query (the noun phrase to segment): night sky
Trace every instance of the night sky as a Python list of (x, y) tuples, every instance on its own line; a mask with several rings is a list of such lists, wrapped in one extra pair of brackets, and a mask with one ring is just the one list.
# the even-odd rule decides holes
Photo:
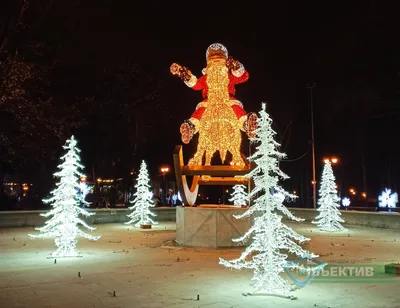
[[(282, 167), (292, 178), (287, 181), (290, 188), (301, 190), (311, 182), (311, 137), (310, 96), (306, 84), (315, 82), (317, 87), (313, 90), (317, 173), (318, 179), (323, 156), (337, 155), (341, 163), (335, 167), (338, 180), (346, 187), (354, 187), (359, 191), (363, 190), (362, 162), (365, 161), (368, 193), (375, 194), (387, 185), (396, 190), (400, 183), (400, 169), (398, 143), (400, 108), (400, 50), (398, 10), (387, 1), (260, 1), (260, 6), (250, 6), (243, 1), (219, 2), (151, 2), (147, 5), (139, 5), (132, 1), (32, 1), (24, 19), (26, 26), (13, 44), (22, 50), (32, 38), (47, 47), (39, 60), (31, 57), (30, 61), (54, 62), (47, 91), (59, 104), (79, 109), (79, 117), (85, 117), (85, 123), (71, 130), (80, 141), (85, 164), (107, 173), (114, 172), (128, 173), (132, 168), (138, 168), (141, 159), (145, 158), (155, 176), (161, 164), (172, 164), (172, 154), (175, 144), (180, 144), (179, 125), (191, 115), (201, 98), (201, 93), (191, 90), (179, 79), (170, 75), (169, 68), (173, 61), (186, 66), (198, 77), (206, 64), (205, 51), (210, 44), (218, 41), (227, 47), (230, 55), (243, 63), (250, 75), (249, 81), (236, 87), (237, 98), (243, 103), (246, 111), (257, 112), (265, 101), (284, 151), (288, 154), (288, 162), (282, 162)], [(0, 8), (3, 34), (20, 13), (18, 4), (14, 4), (15, 9)], [(192, 145), (183, 147), (186, 160), (194, 149)], [(106, 169), (107, 165), (117, 165), (118, 169)], [(60, 149), (63, 142), (54, 142)], [(46, 157), (57, 157), (58, 152)]]

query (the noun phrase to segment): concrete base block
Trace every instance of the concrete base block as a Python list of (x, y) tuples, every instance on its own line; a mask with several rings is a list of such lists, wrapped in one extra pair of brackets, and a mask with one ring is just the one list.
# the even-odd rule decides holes
[(177, 243), (184, 246), (203, 247), (217, 248), (230, 247), (242, 247), (246, 244), (234, 242), (231, 240), (241, 236), (251, 228), (251, 218), (240, 219), (236, 219), (232, 216), (244, 213), (247, 208), (223, 207), (200, 207), (182, 207), (180, 206), (176, 208), (176, 239)]

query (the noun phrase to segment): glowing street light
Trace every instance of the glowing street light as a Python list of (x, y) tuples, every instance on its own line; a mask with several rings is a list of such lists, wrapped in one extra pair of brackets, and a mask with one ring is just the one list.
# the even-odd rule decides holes
[(170, 169), (168, 166), (164, 166), (160, 168), (160, 171), (163, 176), (164, 187), (165, 189), (164, 194), (165, 204), (167, 201), (167, 189), (166, 178), (166, 174), (169, 173)]
[(328, 163), (329, 162), (333, 165), (337, 164), (339, 161), (340, 160), (336, 157), (326, 157), (328, 158), (324, 158), (323, 161), (324, 163)]
[(161, 169), (160, 170), (163, 175), (164, 175), (170, 171), (169, 167), (161, 167)]
[(364, 192), (361, 194), (364, 199), (368, 198), (367, 197), (367, 196), (366, 192)]

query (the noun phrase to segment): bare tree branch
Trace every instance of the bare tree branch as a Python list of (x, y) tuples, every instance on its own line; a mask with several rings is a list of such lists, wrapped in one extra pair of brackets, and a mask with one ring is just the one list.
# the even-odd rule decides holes
[[(1, 26), (0, 31), (0, 53), (4, 52), (8, 42), (8, 38), (16, 32), (23, 24), (23, 18), (25, 13), (29, 7), (30, 3), (30, 0), (22, 0), (18, 1), (16, 0), (7, 1), (3, 2), (5, 7), (0, 10), (4, 15), (8, 15), (2, 18), (4, 22)], [(14, 10), (11, 9), (11, 13), (9, 8), (14, 8)]]

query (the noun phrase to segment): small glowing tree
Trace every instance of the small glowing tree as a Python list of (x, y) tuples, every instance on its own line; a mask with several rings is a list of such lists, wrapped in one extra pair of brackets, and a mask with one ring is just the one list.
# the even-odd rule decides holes
[(86, 182), (82, 182), (82, 180), (79, 184), (79, 194), (82, 200), (84, 205), (88, 206), (89, 204), (86, 202), (85, 201), (87, 195), (88, 195), (92, 188), (92, 186), (87, 184)]
[(147, 225), (158, 224), (150, 218), (152, 216), (156, 216), (156, 214), (152, 213), (149, 208), (155, 206), (155, 205), (152, 199), (152, 192), (150, 191), (149, 178), (146, 163), (142, 160), (136, 186), (137, 190), (135, 194), (134, 193), (135, 199), (130, 203), (135, 204), (131, 207), (128, 208), (132, 210), (132, 214), (126, 215), (131, 219), (124, 224), (131, 224), (135, 223), (136, 227)]
[(318, 228), (322, 231), (327, 231), (331, 232), (336, 231), (347, 231), (340, 223), (345, 221), (341, 218), (341, 214), (338, 208), (340, 205), (340, 199), (338, 196), (336, 188), (335, 179), (331, 165), (331, 163), (327, 160), (325, 163), (323, 170), (320, 189), (319, 194), (320, 197), (318, 201), (319, 206), (318, 210), (319, 214), (312, 223), (317, 224)]
[(350, 206), (351, 202), (349, 198), (348, 197), (344, 197), (343, 199), (342, 197), (342, 203), (343, 207), (348, 208)]
[(73, 135), (62, 148), (69, 151), (60, 159), (64, 162), (57, 167), (61, 170), (53, 175), (60, 179), (55, 188), (51, 193), (53, 196), (42, 201), (52, 205), (52, 209), (41, 216), (48, 217), (53, 216), (49, 220), (45, 222), (45, 226), (35, 229), (41, 232), (37, 235), (28, 235), (34, 238), (50, 236), (55, 238), (55, 242), (57, 249), (51, 256), (54, 257), (75, 257), (80, 255), (76, 250), (77, 237), (83, 237), (90, 240), (97, 240), (101, 236), (96, 236), (85, 233), (79, 229), (78, 224), (92, 231), (96, 229), (91, 227), (78, 216), (82, 215), (87, 217), (95, 214), (89, 213), (84, 209), (79, 207), (80, 203), (89, 204), (81, 197), (79, 179), (83, 175), (79, 170), (85, 168), (80, 163), (80, 159), (79, 155), (80, 151), (77, 147), (77, 142)]
[(398, 203), (398, 194), (396, 193), (392, 193), (391, 190), (386, 188), (381, 194), (382, 195), (378, 196), (379, 203), (379, 207), (394, 208), (395, 208), (397, 203)]
[(246, 186), (242, 185), (243, 184), (240, 184), (233, 186), (233, 191), (231, 195), (231, 199), (229, 199), (229, 201), (233, 201), (235, 207), (239, 207), (246, 206), (247, 204), (247, 199)]
[(255, 153), (248, 160), (255, 162), (256, 166), (247, 176), (254, 180), (255, 186), (249, 195), (249, 200), (254, 199), (254, 204), (244, 213), (234, 217), (238, 219), (253, 216), (253, 224), (247, 232), (241, 237), (232, 241), (237, 242), (244, 242), (252, 238), (252, 241), (238, 259), (228, 261), (220, 258), (220, 264), (232, 269), (250, 269), (254, 271), (253, 279), (255, 282), (249, 294), (258, 294), (291, 297), (291, 292), (290, 284), (279, 275), (286, 270), (297, 270), (311, 274), (319, 272), (323, 266), (317, 267), (309, 267), (287, 260), (288, 255), (285, 251), (304, 259), (311, 259), (318, 256), (303, 249), (296, 242), (302, 243), (310, 239), (299, 234), (283, 223), (281, 213), (296, 221), (304, 220), (294, 216), (282, 203), (285, 198), (295, 198), (295, 196), (287, 192), (278, 184), (279, 180), (289, 178), (279, 169), (279, 161), (286, 156), (278, 151), (279, 144), (274, 139), (275, 133), (271, 126), (272, 121), (265, 109), (265, 104), (262, 104), (262, 109), (259, 114), (258, 127), (255, 132), (257, 136), (249, 140), (258, 143)]

